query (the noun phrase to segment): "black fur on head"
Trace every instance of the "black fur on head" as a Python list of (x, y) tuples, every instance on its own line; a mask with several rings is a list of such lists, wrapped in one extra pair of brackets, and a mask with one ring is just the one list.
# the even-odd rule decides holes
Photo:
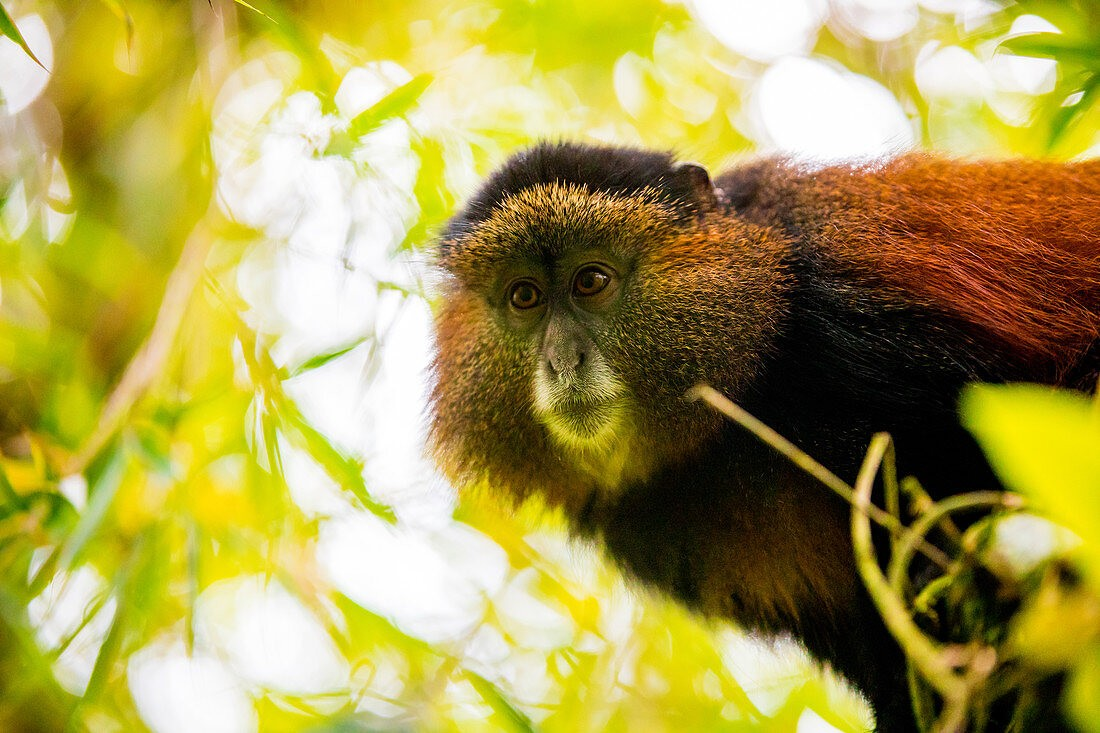
[(515, 154), (491, 175), (461, 211), (451, 219), (441, 238), (440, 254), (446, 257), (453, 242), (487, 219), (508, 197), (535, 186), (552, 183), (572, 184), (612, 195), (633, 195), (644, 189), (657, 190), (674, 210), (683, 211), (685, 218), (698, 214), (703, 189), (709, 189), (710, 183), (705, 171), (698, 166), (676, 163), (672, 153), (569, 142), (542, 142)]

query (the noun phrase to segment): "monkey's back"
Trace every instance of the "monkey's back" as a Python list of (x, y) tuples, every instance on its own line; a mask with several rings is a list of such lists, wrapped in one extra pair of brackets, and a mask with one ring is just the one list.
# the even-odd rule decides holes
[[(1100, 161), (1066, 164), (1032, 161), (965, 162), (914, 154), (862, 167), (838, 166), (802, 170), (784, 163), (756, 169), (752, 197), (742, 202), (740, 215), (790, 232), (800, 255), (815, 261), (842, 282), (874, 292), (904, 308), (916, 307), (959, 323), (967, 335), (1002, 361), (1006, 377), (1056, 383), (1086, 389), (1094, 385), (1100, 354)], [(745, 189), (744, 173), (730, 172), (729, 183)]]

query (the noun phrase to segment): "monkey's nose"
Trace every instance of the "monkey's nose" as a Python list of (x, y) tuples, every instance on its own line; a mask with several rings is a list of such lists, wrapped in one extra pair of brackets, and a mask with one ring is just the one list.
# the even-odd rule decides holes
[(546, 363), (551, 374), (557, 377), (572, 375), (581, 369), (586, 359), (586, 355), (583, 350), (575, 348), (555, 349), (548, 355)]

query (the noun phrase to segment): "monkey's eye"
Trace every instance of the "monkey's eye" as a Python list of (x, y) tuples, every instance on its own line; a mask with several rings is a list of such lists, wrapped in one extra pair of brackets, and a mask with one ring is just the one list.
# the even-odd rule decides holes
[(513, 284), (510, 289), (508, 297), (510, 304), (515, 308), (521, 310), (527, 310), (535, 307), (541, 304), (542, 300), (542, 293), (532, 281), (522, 280)]
[(593, 265), (588, 265), (579, 270), (574, 277), (572, 288), (575, 295), (583, 297), (593, 296), (604, 290), (611, 282), (611, 276), (601, 268)]

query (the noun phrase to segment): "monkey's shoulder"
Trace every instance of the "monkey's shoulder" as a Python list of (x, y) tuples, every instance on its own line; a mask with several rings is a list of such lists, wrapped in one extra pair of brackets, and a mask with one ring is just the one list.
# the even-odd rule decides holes
[(1050, 215), (1050, 209), (1036, 210), (1037, 204), (1056, 201), (1090, 210), (1100, 207), (1100, 159), (1068, 163), (1021, 158), (981, 160), (954, 158), (927, 152), (912, 152), (881, 159), (823, 164), (782, 157), (765, 157), (742, 162), (716, 176), (715, 185), (723, 191), (733, 210), (747, 218), (768, 223), (783, 223), (809, 210), (821, 216), (856, 211), (884, 216), (911, 217), (926, 212), (960, 211), (973, 220), (1007, 218), (1011, 220)]

